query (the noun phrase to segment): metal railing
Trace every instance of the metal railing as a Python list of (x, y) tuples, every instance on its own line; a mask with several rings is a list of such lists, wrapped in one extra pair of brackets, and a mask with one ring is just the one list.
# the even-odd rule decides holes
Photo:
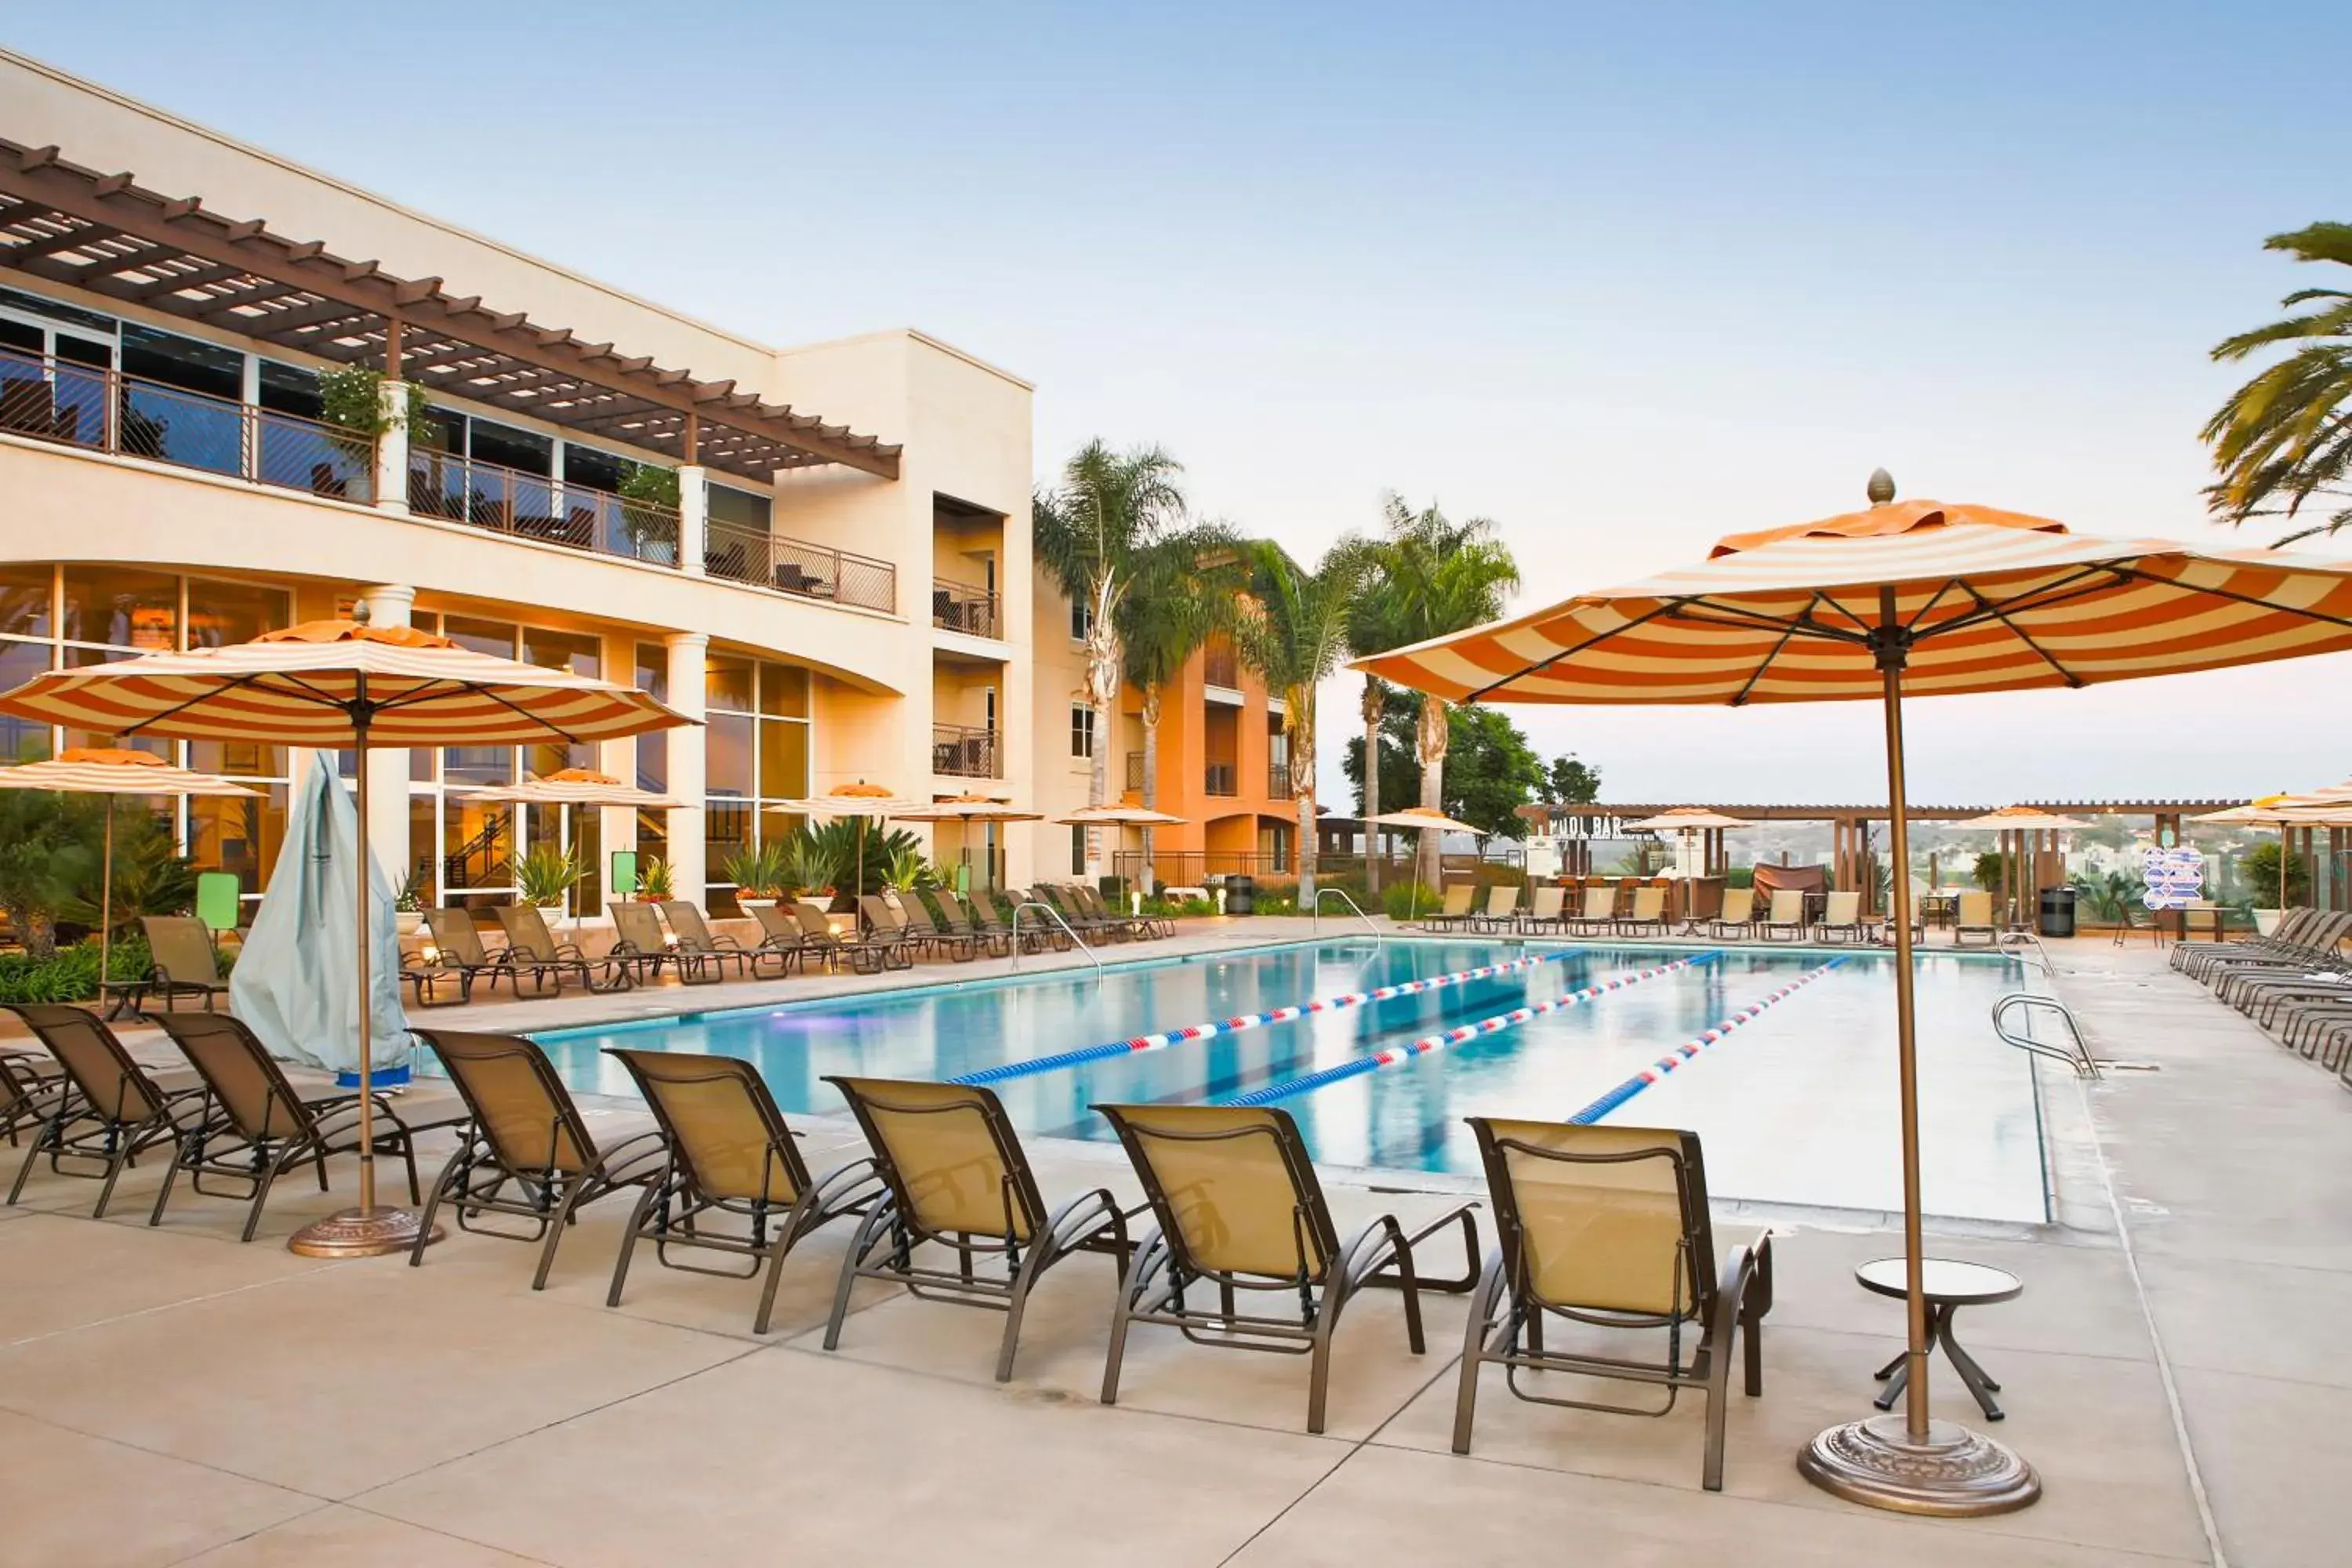
[(408, 499), (411, 514), (439, 518), (493, 531), (607, 555), (676, 567), (678, 561), (679, 519), (675, 509), (484, 461), (432, 450), (412, 448), (409, 454)]
[(998, 732), (988, 729), (934, 722), (932, 741), (932, 770), (936, 774), (982, 779), (1001, 778)]
[(1387, 932), (1374, 923), (1344, 889), (1325, 885), (1317, 887), (1312, 912), (1315, 931), (1319, 937), (1322, 905), (1327, 898), (1338, 898), (1375, 936), (1384, 940)]
[(1058, 910), (1045, 903), (1034, 900), (1026, 900), (1015, 904), (1010, 921), (1011, 968), (1018, 969), (1022, 950), (1020, 937), (1020, 920), (1023, 910), (1034, 910), (1044, 914), (1067, 935), (1077, 951), (1081, 952), (1094, 966), (1098, 980), (1104, 977), (1104, 965), (1093, 950), (1069, 925)]
[[(2052, 997), (2024, 993), (2004, 994), (1991, 1005), (1991, 1019), (1998, 1037), (2015, 1047), (2065, 1063), (2078, 1077), (2097, 1079), (2103, 1076), (2101, 1064), (2092, 1054), (2076, 1021), (2063, 1004)], [(2033, 1010), (2038, 1008), (2055, 1014), (2064, 1026), (2068, 1038), (2067, 1045), (2042, 1041), (2033, 1035)], [(2023, 1031), (2012, 1030), (2008, 1018), (2012, 1012), (2022, 1012)]]
[(127, 375), (111, 369), (12, 350), (0, 350), (0, 432), (47, 440), (86, 450), (139, 458), (296, 491), (361, 500), (372, 500), (375, 440), (302, 417)]
[(1237, 766), (1232, 763), (1210, 763), (1204, 768), (1204, 793), (1209, 796), (1230, 797), (1237, 796)]
[(1292, 795), (1292, 777), (1290, 766), (1285, 762), (1269, 763), (1266, 791), (1268, 797), (1276, 799), (1290, 799)]
[(998, 595), (981, 587), (936, 577), (933, 582), (931, 616), (934, 626), (981, 637), (994, 638), (1000, 637)]
[(1235, 689), (1239, 685), (1239, 662), (1235, 649), (1231, 644), (1213, 643), (1204, 649), (1204, 679), (1206, 684)]
[(708, 574), (805, 597), (895, 613), (897, 568), (888, 563), (738, 525), (713, 521), (707, 524), (704, 569)]

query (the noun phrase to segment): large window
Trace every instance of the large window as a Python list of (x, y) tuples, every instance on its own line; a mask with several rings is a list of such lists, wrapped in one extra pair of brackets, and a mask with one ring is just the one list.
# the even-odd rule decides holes
[(1090, 704), (1073, 704), (1070, 710), (1070, 753), (1073, 759), (1091, 760), (1095, 756), (1097, 712)]
[(1076, 642), (1084, 642), (1091, 636), (1093, 622), (1091, 605), (1081, 597), (1072, 601), (1069, 607), (1069, 632), (1071, 639)]
[(809, 790), (811, 689), (808, 669), (714, 650), (706, 663), (706, 907), (713, 913), (739, 913), (725, 867), (730, 857), (762, 841), (785, 838), (800, 827), (805, 818), (772, 809), (779, 803), (806, 796)]

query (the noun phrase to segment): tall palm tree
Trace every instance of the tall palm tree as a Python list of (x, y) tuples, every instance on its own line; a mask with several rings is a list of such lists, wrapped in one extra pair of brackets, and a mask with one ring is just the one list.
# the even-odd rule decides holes
[(1348, 535), (1328, 550), (1311, 572), (1269, 541), (1250, 545), (1249, 603), (1237, 621), (1235, 641), (1240, 658), (1285, 704), (1285, 732), (1289, 747), (1291, 788), (1297, 808), (1300, 904), (1310, 908), (1315, 895), (1316, 835), (1315, 779), (1316, 694), (1319, 683), (1336, 670), (1349, 651), (1349, 609), (1374, 567), (1370, 552), (1360, 540)]
[[(1124, 679), (1139, 689), (1143, 736), (1141, 804), (1149, 809), (1157, 807), (1158, 733), (1165, 691), (1213, 632), (1232, 626), (1235, 596), (1244, 585), (1234, 536), (1221, 525), (1203, 525), (1166, 534), (1136, 555), (1117, 619)], [(1148, 897), (1154, 891), (1154, 829), (1143, 827), (1141, 891)]]
[[(2352, 525), (2352, 289), (2312, 287), (2288, 294), (2282, 308), (2315, 307), (2225, 340), (2210, 352), (2216, 361), (2237, 362), (2274, 345), (2301, 345), (2236, 389), (2202, 428), (2220, 477), (2206, 491), (2210, 511), (2233, 526), (2262, 516), (2297, 519), (2315, 496), (2334, 508), (2324, 521), (2284, 536), (2280, 543)], [(2264, 248), (2288, 253), (2300, 262), (2324, 261), (2352, 268), (2352, 223), (2322, 223), (2267, 238)]]
[[(1433, 504), (1418, 513), (1393, 492), (1383, 499), (1383, 532), (1374, 547), (1394, 604), (1394, 620), (1385, 629), (1400, 647), (1457, 632), (1500, 617), (1507, 595), (1519, 586), (1519, 573), (1510, 551), (1496, 536), (1494, 521), (1482, 517), (1454, 523)], [(1421, 770), (1421, 805), (1433, 811), (1444, 810), (1444, 770), (1449, 737), (1448, 705), (1440, 698), (1421, 696), (1414, 749)], [(1434, 887), (1440, 879), (1440, 836), (1423, 833), (1415, 876), (1423, 885)]]
[[(1348, 632), (1350, 656), (1360, 658), (1384, 652), (1411, 641), (1401, 630), (1403, 621), (1394, 576), (1388, 568), (1384, 540), (1367, 545), (1371, 569), (1350, 607)], [(1379, 831), (1370, 821), (1382, 814), (1379, 764), (1381, 723), (1390, 693), (1389, 683), (1368, 671), (1364, 673), (1360, 702), (1365, 760), (1362, 788), (1366, 884), (1368, 896), (1378, 898), (1382, 862), (1378, 852)], [(1399, 505), (1392, 493), (1384, 498), (1384, 506)]]
[[(1130, 591), (1136, 559), (1185, 517), (1180, 463), (1157, 446), (1115, 453), (1097, 437), (1067, 460), (1059, 487), (1039, 489), (1033, 499), (1034, 553), (1068, 599), (1087, 608), (1087, 695), (1096, 718), (1088, 804), (1101, 805), (1108, 798), (1108, 759), (1122, 673), (1119, 632), (1120, 611)], [(1099, 874), (1099, 829), (1087, 829), (1089, 874)]]

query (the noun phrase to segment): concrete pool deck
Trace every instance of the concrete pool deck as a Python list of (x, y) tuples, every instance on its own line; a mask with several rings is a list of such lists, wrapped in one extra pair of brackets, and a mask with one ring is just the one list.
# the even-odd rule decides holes
[[(1039, 1289), (1010, 1385), (990, 1381), (996, 1319), (861, 1286), (838, 1354), (817, 1344), (846, 1229), (820, 1232), (788, 1263), (773, 1334), (750, 1336), (751, 1287), (659, 1269), (641, 1258), (621, 1310), (602, 1306), (622, 1214), (603, 1205), (566, 1239), (548, 1292), (530, 1292), (529, 1248), (460, 1235), (412, 1270), (397, 1260), (324, 1263), (287, 1255), (283, 1237), (349, 1194), (348, 1161), (333, 1197), (285, 1186), (249, 1247), (233, 1242), (242, 1207), (181, 1195), (160, 1231), (143, 1225), (152, 1166), (130, 1175), (107, 1222), (89, 1221), (90, 1184), (36, 1175), (22, 1206), (0, 1210), (0, 1509), (8, 1561), (100, 1563), (907, 1563), (961, 1556), (1035, 1563), (1367, 1564), (1423, 1558), (1648, 1563), (1701, 1552), (1745, 1563), (2120, 1564), (2213, 1562), (2191, 1456), (2230, 1563), (2297, 1565), (2341, 1560), (2352, 1501), (2335, 1468), (2352, 1443), (2352, 1366), (2306, 1351), (2352, 1304), (2352, 1098), (2139, 946), (2053, 942), (2056, 985), (2105, 1055), (2158, 1066), (2091, 1086), (2052, 1080), (2053, 1105), (2073, 1097), (2085, 1133), (2060, 1173), (2060, 1224), (1936, 1229), (1935, 1250), (2012, 1268), (2026, 1294), (1966, 1320), (1963, 1338), (2004, 1384), (2002, 1435), (2042, 1469), (2049, 1494), (2025, 1513), (1953, 1524), (1874, 1514), (1834, 1501), (1797, 1477), (1792, 1456), (1818, 1426), (1867, 1411), (1871, 1371), (1897, 1349), (1902, 1309), (1853, 1285), (1853, 1266), (1900, 1247), (1874, 1214), (1773, 1215), (1780, 1289), (1766, 1331), (1766, 1395), (1732, 1403), (1725, 1492), (1698, 1489), (1700, 1401), (1654, 1422), (1535, 1407), (1485, 1387), (1472, 1458), (1447, 1452), (1461, 1300), (1432, 1299), (1429, 1355), (1408, 1354), (1392, 1295), (1364, 1297), (1339, 1331), (1328, 1435), (1304, 1435), (1304, 1371), (1296, 1361), (1194, 1349), (1165, 1331), (1138, 1330), (1118, 1407), (1096, 1404), (1112, 1278), (1106, 1259), (1075, 1259)], [(1047, 1200), (1102, 1184), (1134, 1200), (1115, 1149), (1034, 1141)], [(1410, 1173), (1349, 1173), (1332, 1188), (1342, 1226), (1391, 1205), (1408, 1218), (1445, 1201)], [(544, 1027), (618, 1015), (529, 1017), (547, 1002), (470, 1008), (472, 1026)], [(819, 1168), (855, 1144), (838, 1120), (798, 1118)], [(598, 1136), (640, 1120), (625, 1102), (596, 1103)], [(1933, 1386), (1946, 1413), (1965, 1396), (1940, 1365)], [(1752, 1231), (1757, 1215), (1723, 1214), (1720, 1241)]]

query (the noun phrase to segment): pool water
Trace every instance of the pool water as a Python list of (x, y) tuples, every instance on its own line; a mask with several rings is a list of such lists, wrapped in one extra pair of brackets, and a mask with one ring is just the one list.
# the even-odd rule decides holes
[[(1089, 1046), (1541, 953), (1557, 957), (1531, 968), (1260, 1028), (993, 1082), (1024, 1133), (1108, 1140), (1095, 1102), (1192, 1101), (1251, 1093), (1393, 1046), (1688, 955), (1657, 949), (1465, 941), (1339, 940), (1081, 972), (550, 1032), (536, 1037), (574, 1089), (627, 1096), (634, 1089), (605, 1046), (717, 1053), (754, 1061), (786, 1112), (841, 1110), (827, 1073), (941, 1079)], [(1716, 1196), (1862, 1209), (1900, 1208), (1891, 954), (1737, 950), (1380, 1070), (1275, 1100), (1295, 1116), (1318, 1162), (1473, 1174), (1479, 1169), (1466, 1115), (1568, 1118), (1708, 1027), (1839, 956), (1842, 962), (1601, 1117), (1611, 1124), (1685, 1126), (1700, 1133)], [(2019, 964), (2003, 957), (1932, 953), (1916, 960), (1926, 1210), (1936, 1215), (2036, 1222), (2046, 1217), (2039, 1114), (2028, 1058), (1998, 1041), (1988, 1020), (1993, 999), (2025, 986)]]

